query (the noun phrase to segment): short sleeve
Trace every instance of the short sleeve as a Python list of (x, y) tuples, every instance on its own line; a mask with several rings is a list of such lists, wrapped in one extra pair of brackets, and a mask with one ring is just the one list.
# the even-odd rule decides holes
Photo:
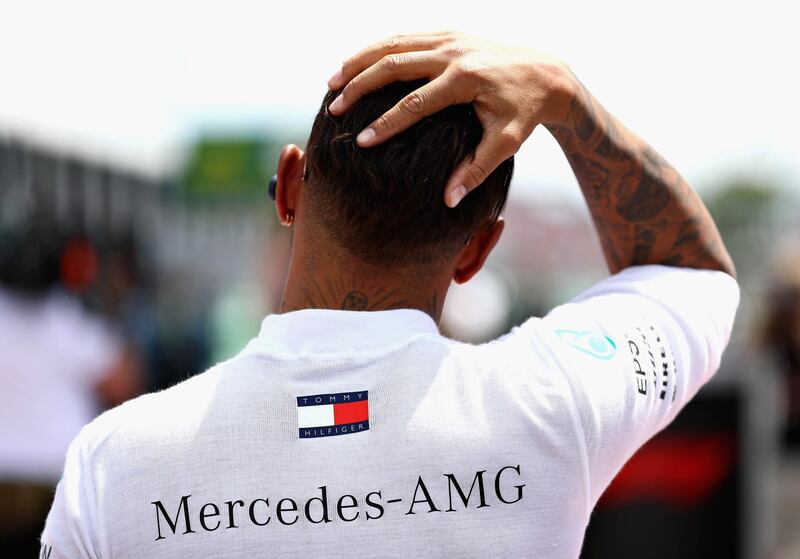
[(96, 559), (100, 556), (97, 544), (97, 511), (94, 484), (81, 434), (72, 443), (68, 451), (63, 476), (58, 484), (54, 500), (48, 515), (44, 530), (41, 537), (41, 556), (53, 559)]
[(739, 299), (738, 285), (732, 277), (722, 272), (651, 265), (628, 268), (596, 285), (567, 304), (557, 307), (543, 319), (529, 319), (512, 334), (527, 336), (550, 366), (566, 378), (579, 420), (579, 441), (583, 441), (587, 464), (589, 499), (592, 506), (624, 464), (641, 445), (671, 422), (680, 410), (717, 370), (729, 339)]

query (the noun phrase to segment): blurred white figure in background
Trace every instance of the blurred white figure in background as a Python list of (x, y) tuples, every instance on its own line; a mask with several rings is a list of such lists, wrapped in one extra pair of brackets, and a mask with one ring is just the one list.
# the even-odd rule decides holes
[(48, 235), (28, 231), (0, 248), (0, 547), (8, 557), (35, 556), (38, 550), (38, 538), (57, 483), (62, 471), (68, 445), (86, 423), (90, 422), (104, 407), (115, 405), (134, 395), (141, 388), (138, 367), (122, 341), (103, 320), (85, 310), (77, 299), (58, 287), (62, 269), (62, 244)]
[(54, 484), (59, 480), (68, 445), (84, 425), (94, 418), (100, 408), (96, 390), (116, 368), (123, 352), (121, 343), (102, 321), (86, 312), (70, 297), (53, 293), (40, 300), (29, 300), (7, 290), (0, 290), (0, 338), (3, 348), (0, 354), (0, 474), (3, 478), (24, 478)]

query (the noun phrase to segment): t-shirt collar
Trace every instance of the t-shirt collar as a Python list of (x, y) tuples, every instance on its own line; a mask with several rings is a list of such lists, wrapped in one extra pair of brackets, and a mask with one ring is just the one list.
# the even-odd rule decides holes
[(438, 327), (429, 315), (417, 309), (398, 309), (382, 311), (353, 311), (318, 309), (305, 309), (281, 314), (271, 314), (264, 319), (258, 336), (247, 348), (280, 354), (291, 354), (350, 353), (384, 349), (388, 346), (398, 344), (420, 335), (439, 335)]

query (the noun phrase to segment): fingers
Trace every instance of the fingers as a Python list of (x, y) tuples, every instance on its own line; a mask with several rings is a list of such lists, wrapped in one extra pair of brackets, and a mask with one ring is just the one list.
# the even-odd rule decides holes
[(454, 208), (470, 192), (477, 187), (504, 161), (515, 154), (521, 144), (510, 134), (502, 130), (496, 131), (486, 130), (482, 140), (476, 149), (474, 157), (461, 162), (451, 176), (445, 189), (445, 202), (449, 207)]
[(332, 90), (341, 88), (357, 75), (387, 55), (405, 52), (430, 50), (443, 43), (447, 37), (448, 33), (432, 33), (430, 34), (400, 35), (394, 36), (369, 46), (344, 62), (341, 69), (328, 80), (328, 87)]
[(441, 110), (450, 105), (469, 102), (470, 101), (457, 98), (456, 88), (452, 87), (450, 83), (451, 79), (446, 73), (406, 96), (392, 108), (372, 123), (357, 136), (357, 143), (362, 147), (368, 147), (376, 145), (401, 132), (425, 117)]
[(337, 97), (329, 106), (329, 111), (335, 115), (343, 114), (363, 96), (379, 89), (385, 85), (398, 81), (409, 81), (421, 78), (431, 79), (440, 73), (444, 65), (436, 62), (432, 51), (424, 51), (387, 55), (352, 79)]

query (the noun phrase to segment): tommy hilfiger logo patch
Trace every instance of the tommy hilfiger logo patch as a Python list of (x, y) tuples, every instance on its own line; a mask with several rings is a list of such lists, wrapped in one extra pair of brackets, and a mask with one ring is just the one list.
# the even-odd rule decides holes
[(299, 434), (299, 438), (314, 438), (356, 433), (369, 430), (368, 397), (368, 391), (364, 391), (329, 394), (322, 394), (297, 397), (297, 407)]

